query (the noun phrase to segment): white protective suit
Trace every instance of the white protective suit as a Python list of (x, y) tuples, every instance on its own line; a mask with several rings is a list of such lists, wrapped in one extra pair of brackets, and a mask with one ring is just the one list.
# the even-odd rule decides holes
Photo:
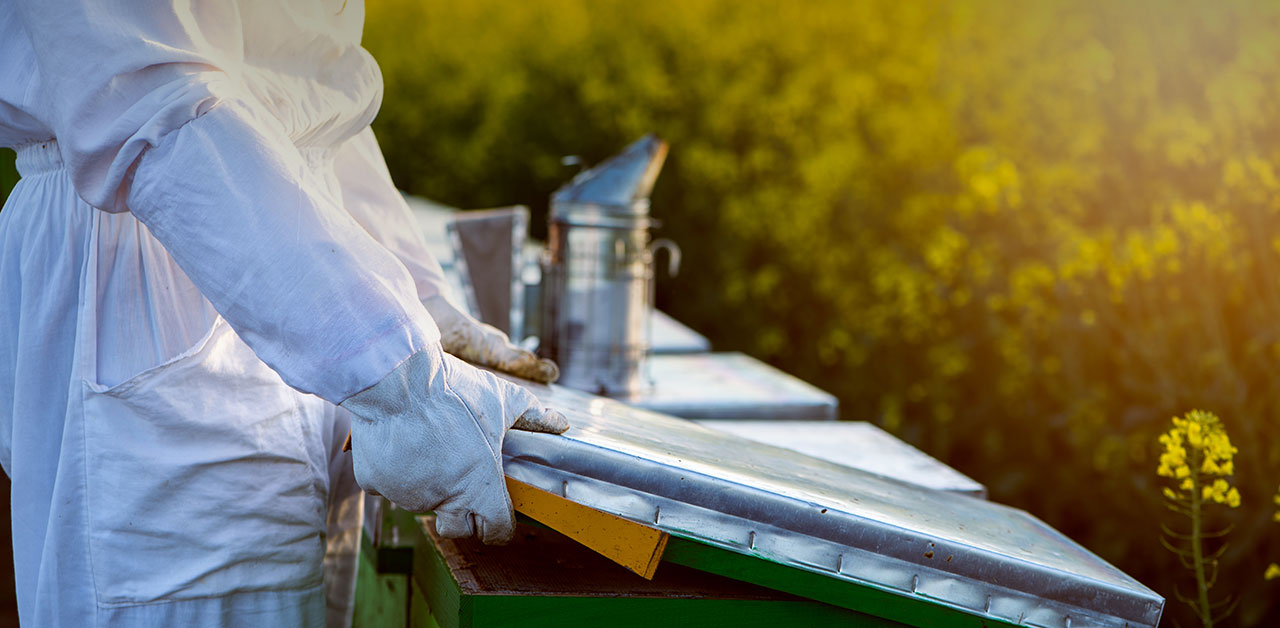
[[(498, 465), (465, 481), (490, 489), (500, 481), (501, 435), (529, 401), (439, 352), (440, 333), (425, 307), (445, 286), (390, 179), (369, 126), (381, 98), (381, 76), (360, 42), (364, 8), (359, 0), (188, 1), (0, 0), (0, 146), (15, 147), (22, 178), (0, 214), (0, 461), (12, 480), (13, 543), (20, 617), (29, 625), (316, 625), (329, 623), (349, 622), (361, 509), (350, 456), (339, 451), (353, 416), (339, 402), (358, 413), (354, 455), (362, 483), (388, 494), (417, 495), (411, 474), (378, 467), (383, 456), (413, 456), (377, 439), (396, 440), (395, 419), (408, 412), (406, 394), (445, 413), (469, 413), (468, 430), (481, 423), (473, 401), (488, 393), (500, 411), (460, 448)], [(432, 496), (454, 504), (454, 533), (502, 537), (461, 499), (469, 490)], [(500, 488), (484, 495), (493, 518), (505, 522)], [(437, 442), (459, 432), (429, 425)]]

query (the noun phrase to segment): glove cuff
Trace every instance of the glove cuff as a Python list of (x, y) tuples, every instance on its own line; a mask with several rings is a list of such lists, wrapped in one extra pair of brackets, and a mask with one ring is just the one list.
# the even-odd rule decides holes
[(404, 416), (411, 412), (416, 400), (444, 388), (444, 352), (438, 343), (431, 343), (405, 360), (376, 384), (351, 396), (339, 405), (356, 415), (367, 420), (374, 417)]

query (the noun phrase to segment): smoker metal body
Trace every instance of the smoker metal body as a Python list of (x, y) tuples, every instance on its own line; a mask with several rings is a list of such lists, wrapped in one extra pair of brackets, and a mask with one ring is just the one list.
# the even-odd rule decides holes
[(562, 385), (605, 395), (627, 398), (644, 390), (643, 364), (650, 352), (649, 315), (653, 299), (653, 248), (648, 196), (666, 154), (666, 144), (653, 136), (645, 136), (618, 155), (583, 173), (552, 195), (548, 249), (543, 270), (543, 313), (540, 353), (560, 364)]
[(561, 366), (561, 382), (567, 386), (611, 396), (630, 396), (643, 389), (642, 366), (650, 351), (646, 316), (651, 303), (652, 261), (648, 248), (648, 221), (641, 219), (626, 221), (606, 219), (592, 220), (581, 218), (569, 219), (553, 217), (549, 237), (549, 263), (543, 280), (547, 282), (543, 339), (546, 355)]

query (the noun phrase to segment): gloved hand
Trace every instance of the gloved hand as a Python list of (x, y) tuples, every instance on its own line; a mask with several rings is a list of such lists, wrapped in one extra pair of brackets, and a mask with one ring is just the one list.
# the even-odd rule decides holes
[(558, 368), (554, 362), (539, 358), (531, 352), (513, 345), (505, 333), (472, 317), (456, 308), (442, 296), (438, 295), (424, 300), (424, 305), (441, 332), (441, 342), (444, 350), (465, 360), (538, 382), (547, 383), (555, 381), (559, 374)]
[(448, 539), (476, 535), (486, 543), (505, 543), (514, 532), (513, 508), (505, 486), (501, 454), (503, 438), (509, 428), (560, 434), (570, 427), (563, 415), (541, 406), (531, 392), (473, 367), (433, 346), (416, 353), (377, 384), (347, 399), (340, 405), (352, 412), (351, 438), (355, 477), (361, 487), (381, 494), (402, 507), (415, 512), (435, 511), (437, 532)]

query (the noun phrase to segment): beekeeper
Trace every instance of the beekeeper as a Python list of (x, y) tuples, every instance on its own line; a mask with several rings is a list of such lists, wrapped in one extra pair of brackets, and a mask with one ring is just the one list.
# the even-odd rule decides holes
[[(565, 418), (538, 405), (531, 393), (470, 366), (445, 351), (545, 382), (555, 370), (446, 303), (440, 267), (424, 249), (369, 130), (383, 89), (378, 67), (360, 44), (363, 16), (361, 0), (202, 1), (0, 0), (0, 145), (15, 148), (21, 179), (0, 215), (0, 460), (12, 480), (13, 542), (20, 620), (38, 626), (318, 625), (329, 622), (348, 623), (360, 517), (360, 485), (413, 510), (436, 509), (440, 534), (500, 541), (512, 534), (512, 512), (502, 477), (500, 447), (507, 427), (562, 433)], [(348, 459), (340, 448), (349, 426), (354, 448)]]

